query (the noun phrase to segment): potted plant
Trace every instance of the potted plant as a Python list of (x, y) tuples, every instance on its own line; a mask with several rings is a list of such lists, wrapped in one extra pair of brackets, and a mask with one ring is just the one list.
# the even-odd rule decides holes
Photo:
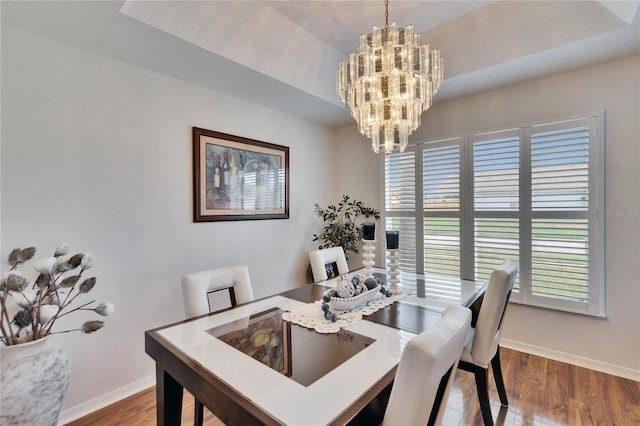
[(347, 261), (351, 253), (355, 254), (359, 253), (358, 243), (362, 239), (363, 229), (362, 223), (358, 223), (360, 219), (372, 217), (376, 219), (380, 219), (380, 212), (373, 208), (365, 206), (363, 202), (351, 199), (348, 195), (343, 195), (341, 201), (336, 205), (330, 205), (324, 208), (315, 203), (314, 213), (324, 221), (324, 226), (321, 232), (313, 235), (313, 241), (320, 241), (319, 249), (333, 247), (342, 246), (344, 250)]
[(18, 267), (33, 258), (36, 252), (34, 247), (12, 250), (8, 257), (9, 271), (2, 276), (0, 283), (0, 350), (2, 373), (0, 385), (1, 391), (0, 424), (14, 424), (47, 425), (56, 424), (70, 377), (70, 363), (68, 354), (61, 348), (49, 342), (49, 335), (69, 332), (92, 333), (103, 327), (103, 321), (87, 320), (78, 327), (59, 331), (53, 328), (57, 320), (71, 313), (82, 311), (91, 311), (102, 316), (111, 316), (115, 306), (110, 302), (103, 302), (94, 306), (95, 300), (83, 303), (78, 300), (95, 287), (96, 277), (83, 277), (94, 264), (94, 256), (90, 254), (67, 255), (69, 248), (65, 245), (57, 247), (52, 257), (46, 257), (32, 263), (37, 275), (34, 281), (23, 277)]

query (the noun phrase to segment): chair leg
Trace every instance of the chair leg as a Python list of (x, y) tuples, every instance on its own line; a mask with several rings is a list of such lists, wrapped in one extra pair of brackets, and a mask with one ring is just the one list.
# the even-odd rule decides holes
[(494, 425), (491, 411), (488, 390), (488, 369), (478, 368), (474, 370), (475, 379), (478, 397), (482, 415), (484, 422), (485, 426), (492, 426)]
[(194, 403), (194, 426), (202, 426), (203, 424), (204, 411), (204, 407), (202, 403), (196, 399)]
[(491, 364), (496, 385), (500, 400), (502, 405), (506, 407), (508, 406), (508, 400), (504, 384), (501, 370), (500, 353), (500, 348), (498, 347), (495, 355), (491, 361)]

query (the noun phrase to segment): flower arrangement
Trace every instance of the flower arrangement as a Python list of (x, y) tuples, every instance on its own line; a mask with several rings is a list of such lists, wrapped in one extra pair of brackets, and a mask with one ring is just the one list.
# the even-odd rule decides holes
[(359, 254), (358, 243), (362, 239), (363, 231), (363, 223), (357, 224), (356, 220), (360, 217), (368, 218), (372, 216), (376, 219), (380, 219), (380, 212), (376, 209), (365, 206), (363, 202), (350, 199), (349, 195), (343, 195), (342, 199), (337, 205), (330, 205), (324, 208), (315, 203), (314, 213), (318, 216), (322, 218), (325, 223), (321, 233), (313, 235), (313, 241), (320, 241), (319, 249), (333, 247), (342, 246), (347, 260), (350, 253)]
[[(52, 331), (56, 320), (73, 312), (85, 310), (94, 312), (102, 316), (109, 316), (113, 314), (114, 304), (110, 302), (103, 302), (91, 308), (96, 300), (72, 306), (78, 297), (91, 291), (97, 282), (95, 277), (83, 278), (84, 273), (94, 265), (95, 260), (93, 254), (83, 254), (67, 255), (69, 249), (67, 245), (62, 245), (56, 248), (53, 257), (46, 257), (34, 262), (33, 267), (39, 274), (32, 284), (18, 271), (18, 266), (32, 259), (37, 251), (34, 247), (12, 250), (8, 257), (9, 270), (0, 280), (0, 329), (1, 333), (0, 344), (8, 346), (40, 339), (48, 335), (77, 331), (86, 334), (93, 333), (104, 326), (104, 321), (94, 320), (84, 322), (80, 328), (61, 331)], [(14, 315), (9, 312), (16, 311)]]

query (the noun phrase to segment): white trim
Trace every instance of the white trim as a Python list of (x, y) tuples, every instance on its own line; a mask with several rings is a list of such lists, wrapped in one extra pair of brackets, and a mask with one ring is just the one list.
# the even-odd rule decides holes
[(572, 314), (584, 315), (592, 317), (606, 319), (607, 315), (603, 313), (599, 314), (590, 313), (587, 306), (583, 303), (573, 301), (561, 300), (554, 303), (554, 299), (537, 296), (533, 296), (526, 303), (520, 300), (520, 298), (513, 298), (513, 292), (509, 302), (510, 303), (518, 304), (536, 308), (540, 308), (559, 311)]
[(58, 426), (61, 426), (70, 422), (78, 419), (105, 407), (121, 400), (151, 387), (155, 385), (155, 374), (153, 374), (111, 391), (87, 401), (66, 409), (62, 411), (59, 419)]
[[(415, 211), (384, 212), (385, 217), (415, 217), (416, 250), (415, 254), (416, 270), (422, 272), (424, 265), (424, 220), (425, 216), (438, 217), (455, 217), (457, 213), (460, 217), (460, 276), (465, 279), (475, 279), (475, 220), (481, 218), (518, 218), (519, 230), (518, 252), (520, 259), (519, 289), (513, 296), (513, 301), (522, 304), (606, 318), (604, 262), (604, 173), (605, 111), (600, 111), (584, 115), (522, 125), (507, 129), (497, 129), (474, 133), (467, 133), (443, 139), (421, 141), (411, 144), (411, 151), (416, 153), (415, 174), (416, 178)], [(556, 211), (532, 210), (532, 138), (539, 133), (568, 130), (574, 126), (588, 127), (588, 153), (589, 205), (587, 210), (568, 210)], [(532, 222), (540, 219), (560, 220), (579, 219), (588, 221), (588, 279), (586, 283), (589, 299), (580, 303), (561, 296), (533, 294), (532, 272), (533, 252)], [(475, 200), (474, 181), (476, 144), (504, 140), (519, 140), (519, 210), (476, 210), (474, 204)], [(424, 195), (421, 188), (423, 169), (417, 161), (431, 148), (451, 147), (461, 145), (460, 172), (460, 212), (438, 212), (425, 211), (421, 200)], [(385, 202), (386, 210), (386, 191), (380, 196)]]
[(460, 195), (460, 218), (461, 222), (460, 231), (460, 266), (461, 278), (468, 280), (473, 280), (475, 275), (475, 263), (474, 258), (475, 240), (474, 225), (475, 227), (474, 206), (474, 193), (473, 152), (472, 148), (467, 142), (467, 137), (460, 139), (460, 187), (459, 191)]
[(510, 339), (500, 338), (500, 346), (510, 349), (562, 362), (581, 367), (640, 382), (640, 370), (617, 365), (572, 354), (538, 346), (516, 341)]
[(414, 164), (415, 170), (415, 204), (416, 208), (415, 223), (415, 234), (416, 238), (415, 243), (416, 273), (425, 273), (425, 266), (424, 249), (420, 250), (417, 247), (424, 247), (424, 222), (425, 216), (424, 201), (424, 197), (423, 193), (424, 189), (424, 150), (419, 145), (414, 149), (415, 155), (415, 160)]
[[(520, 188), (519, 209), (519, 244), (520, 254), (522, 259), (532, 259), (532, 218), (533, 214), (532, 207), (532, 190), (531, 185), (532, 181), (531, 172), (531, 142), (532, 126), (521, 128), (520, 137), (520, 157), (519, 184)], [(519, 261), (519, 273), (518, 290), (515, 295), (512, 291), (513, 300), (524, 304), (529, 304), (532, 286), (532, 263), (527, 261), (523, 262)]]
[[(598, 145), (594, 149), (594, 158), (589, 159), (594, 162), (595, 177), (589, 183), (590, 192), (592, 187), (596, 194), (594, 198), (596, 208), (589, 211), (592, 216), (589, 217), (589, 239), (593, 234), (594, 246), (594, 260), (599, 260), (593, 263), (595, 267), (591, 272), (589, 277), (590, 283), (597, 282), (597, 290), (591, 294), (595, 297), (590, 299), (590, 306), (595, 314), (601, 316), (606, 316), (606, 290), (605, 271), (606, 265), (605, 260), (605, 218), (604, 213), (605, 205), (605, 178), (606, 174), (605, 165), (605, 146), (606, 142), (605, 135), (605, 110), (596, 114), (597, 123), (590, 122), (591, 126), (595, 127), (596, 133), (594, 140), (590, 142)], [(592, 167), (591, 163), (588, 167)], [(600, 255), (600, 259), (596, 258)]]

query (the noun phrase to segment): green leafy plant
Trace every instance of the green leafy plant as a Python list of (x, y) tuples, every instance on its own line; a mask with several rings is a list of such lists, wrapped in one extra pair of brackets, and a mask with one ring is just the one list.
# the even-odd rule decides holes
[(313, 241), (320, 241), (319, 249), (339, 246), (343, 247), (347, 261), (350, 253), (359, 254), (358, 243), (362, 239), (363, 229), (362, 223), (357, 223), (360, 219), (372, 217), (376, 219), (380, 219), (380, 212), (373, 208), (365, 206), (361, 201), (353, 200), (347, 195), (343, 195), (341, 201), (336, 205), (330, 205), (324, 208), (315, 203), (314, 213), (324, 221), (324, 226), (321, 232), (313, 235)]
[(3, 275), (0, 284), (0, 343), (7, 346), (40, 339), (51, 334), (79, 331), (85, 334), (89, 334), (103, 327), (103, 321), (92, 320), (84, 322), (81, 327), (62, 331), (52, 331), (55, 321), (59, 318), (77, 311), (93, 311), (102, 316), (111, 316), (114, 310), (114, 304), (110, 302), (103, 302), (91, 307), (95, 300), (85, 303), (77, 304), (77, 298), (89, 292), (96, 285), (96, 277), (82, 279), (83, 275), (95, 262), (93, 254), (77, 254), (67, 257), (68, 247), (64, 244), (55, 249), (53, 257), (46, 257), (34, 262), (33, 267), (38, 273), (37, 278), (32, 283), (19, 272), (18, 266), (32, 259), (36, 251), (34, 247), (12, 250), (8, 257), (9, 271)]

